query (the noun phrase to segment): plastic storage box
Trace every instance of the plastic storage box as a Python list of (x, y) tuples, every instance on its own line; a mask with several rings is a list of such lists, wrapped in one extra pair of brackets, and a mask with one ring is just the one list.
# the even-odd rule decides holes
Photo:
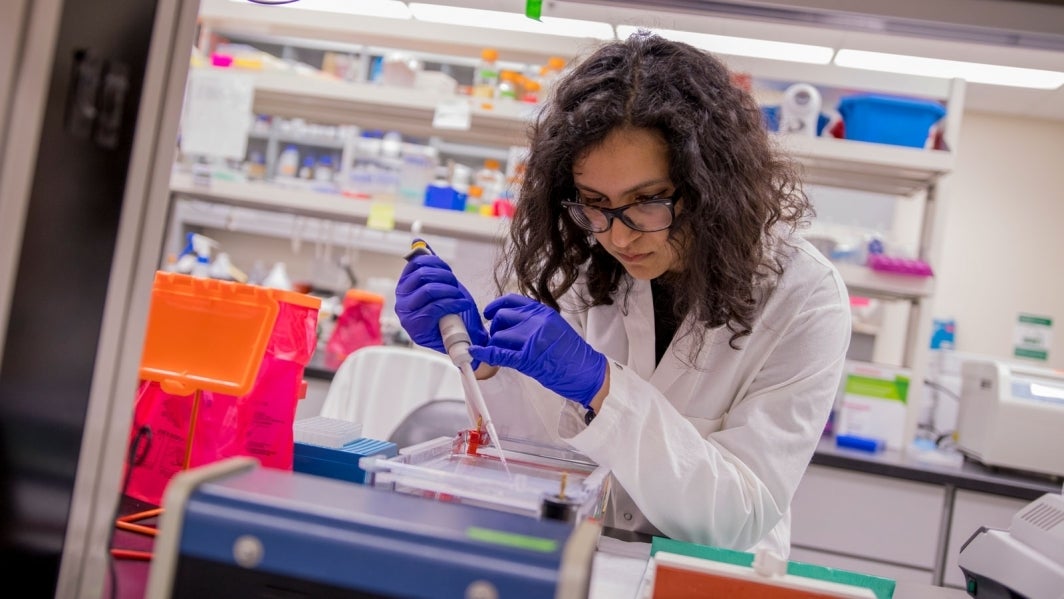
[(503, 439), (506, 467), (499, 458), (500, 449), (482, 445), (471, 437), (472, 431), (466, 430), (452, 438), (442, 437), (404, 448), (393, 458), (372, 457), (359, 460), (359, 467), (367, 473), (366, 484), (408, 494), (450, 502), (467, 504), (539, 518), (555, 519), (575, 522), (586, 518), (599, 519), (609, 495), (608, 469), (590, 462), (582, 455), (569, 450), (513, 439)]
[(846, 139), (921, 148), (925, 146), (931, 127), (945, 115), (945, 108), (937, 102), (925, 100), (878, 95), (859, 95), (840, 98), (838, 110), (844, 122)]

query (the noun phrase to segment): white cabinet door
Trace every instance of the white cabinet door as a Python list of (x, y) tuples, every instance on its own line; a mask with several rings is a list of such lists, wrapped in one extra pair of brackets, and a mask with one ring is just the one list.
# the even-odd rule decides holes
[(1031, 501), (963, 490), (958, 490), (955, 495), (943, 581), (943, 585), (964, 588), (965, 583), (963, 574), (958, 565), (958, 556), (961, 547), (980, 526), (999, 529), (1008, 529), (1011, 523), (1012, 516)]
[(789, 558), (791, 562), (800, 562), (895, 580), (900, 581), (928, 584), (933, 583), (933, 574), (931, 570), (912, 568), (893, 564), (824, 552), (797, 546), (792, 546)]
[(946, 499), (944, 487), (811, 464), (792, 502), (792, 545), (929, 571), (934, 569), (936, 548)]

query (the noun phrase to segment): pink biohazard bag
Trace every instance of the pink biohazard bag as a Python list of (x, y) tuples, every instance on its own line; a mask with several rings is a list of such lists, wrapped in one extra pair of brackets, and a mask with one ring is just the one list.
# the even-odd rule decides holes
[(333, 370), (338, 369), (348, 355), (354, 351), (366, 346), (382, 344), (381, 316), (384, 300), (383, 296), (370, 292), (351, 288), (344, 296), (341, 313), (326, 345), (325, 366)]
[[(297, 401), (304, 395), (303, 371), (315, 348), (319, 300), (309, 295), (159, 272), (152, 304), (130, 435), (130, 457), (126, 495), (157, 506), (170, 479), (179, 471), (235, 456), (256, 457), (263, 466), (291, 470), (293, 459), (293, 426)], [(154, 338), (160, 335), (182, 341)], [(160, 275), (183, 278), (160, 279)]]

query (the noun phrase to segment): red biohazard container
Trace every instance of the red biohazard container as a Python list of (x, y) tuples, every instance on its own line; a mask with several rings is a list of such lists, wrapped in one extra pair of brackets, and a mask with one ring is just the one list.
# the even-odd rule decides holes
[(306, 392), (302, 374), (315, 348), (319, 299), (305, 294), (159, 271), (155, 278), (140, 369), (140, 379), (130, 436), (132, 463), (126, 495), (159, 506), (167, 482), (179, 471), (237, 455), (256, 457), (265, 466), (291, 470), (293, 455), (293, 426), (297, 401)]

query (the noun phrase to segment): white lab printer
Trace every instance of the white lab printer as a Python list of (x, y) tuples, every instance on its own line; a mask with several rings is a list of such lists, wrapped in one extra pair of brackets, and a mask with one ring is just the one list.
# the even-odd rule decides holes
[(966, 360), (961, 367), (961, 398), (958, 412), (957, 443), (961, 453), (988, 466), (1013, 469), (1053, 476), (1064, 476), (1064, 372), (988, 359)]

